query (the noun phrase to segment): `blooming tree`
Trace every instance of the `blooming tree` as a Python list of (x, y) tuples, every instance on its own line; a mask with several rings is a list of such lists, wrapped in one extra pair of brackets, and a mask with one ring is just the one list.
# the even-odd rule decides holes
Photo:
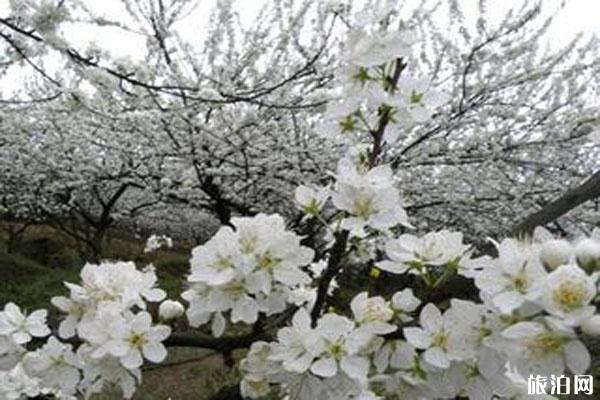
[[(391, 4), (385, 7), (368, 7), (352, 16), (340, 57), (341, 63), (326, 111), (314, 128), (340, 155), (335, 173), (317, 183), (298, 182), (293, 195), (302, 217), (291, 226), (277, 213), (236, 216), (215, 208), (223, 225), (208, 241), (192, 249), (187, 289), (181, 296), (186, 304), (165, 297), (151, 265), (141, 269), (131, 262), (98, 262), (84, 265), (79, 283), (67, 283), (68, 296), (53, 297), (52, 303), (61, 313), (60, 325), (52, 330), (46, 324), (46, 309), (27, 313), (11, 302), (0, 313), (0, 394), (13, 399), (45, 395), (68, 399), (99, 393), (111, 384), (120, 387), (125, 398), (131, 397), (141, 380), (143, 363), (164, 361), (169, 346), (198, 346), (228, 353), (237, 348), (250, 348), (239, 366), (243, 377), (238, 387), (218, 393), (214, 398), (261, 398), (274, 394), (277, 398), (361, 400), (390, 399), (527, 399), (527, 376), (538, 375), (584, 374), (590, 368), (591, 356), (585, 343), (588, 336), (600, 336), (600, 316), (597, 305), (600, 258), (600, 229), (574, 239), (559, 238), (539, 227), (526, 236), (493, 241), (489, 253), (466, 242), (462, 233), (446, 229), (420, 231), (419, 215), (409, 215), (405, 191), (411, 184), (405, 172), (393, 173), (401, 164), (402, 143), (416, 139), (421, 143), (437, 135), (423, 130), (457, 95), (415, 73), (421, 31), (400, 21)], [(478, 90), (467, 70), (463, 75), (463, 90), (457, 112), (466, 116), (478, 109), (470, 92)], [(366, 287), (341, 287), (340, 281), (350, 274), (367, 279)], [(207, 188), (208, 207), (235, 201)], [(154, 89), (185, 99), (189, 94), (184, 87)], [(185, 318), (190, 331), (174, 331), (175, 321)], [(204, 170), (191, 165), (202, 186)], [(497, 32), (511, 34), (515, 28), (508, 23)], [(469, 285), (470, 291), (456, 291), (456, 282)], [(347, 19), (342, 10), (334, 9), (336, 17)], [(444, 59), (437, 64), (441, 72), (446, 68)], [(216, 54), (210, 62), (220, 64)]]

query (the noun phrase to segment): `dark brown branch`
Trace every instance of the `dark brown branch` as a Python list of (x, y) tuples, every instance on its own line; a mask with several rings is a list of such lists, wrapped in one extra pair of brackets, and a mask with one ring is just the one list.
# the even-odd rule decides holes
[[(373, 146), (369, 156), (369, 162), (371, 166), (375, 165), (378, 157), (382, 150), (384, 132), (391, 119), (390, 110), (388, 109), (383, 109), (379, 119), (377, 128), (370, 133), (373, 139)], [(397, 58), (394, 70), (393, 75), (387, 78), (388, 87), (387, 91), (393, 93), (396, 89), (397, 84), (401, 74), (407, 65), (401, 58)]]
[(330, 283), (340, 270), (342, 267), (342, 262), (346, 247), (350, 231), (344, 230), (336, 234), (336, 239), (331, 249), (327, 266), (319, 280), (317, 291), (317, 297), (313, 308), (311, 312), (311, 319), (313, 324), (315, 324), (321, 313), (321, 312), (325, 305)]
[(188, 332), (174, 333), (163, 343), (168, 347), (193, 347), (211, 349), (220, 352), (228, 353), (236, 349), (247, 348), (256, 341), (272, 339), (267, 334), (260, 331), (238, 336), (227, 336), (216, 338), (195, 332)]
[(535, 213), (528, 216), (512, 229), (512, 234), (516, 236), (531, 234), (535, 228), (553, 221), (578, 206), (590, 200), (600, 197), (600, 169), (581, 185), (570, 190)]

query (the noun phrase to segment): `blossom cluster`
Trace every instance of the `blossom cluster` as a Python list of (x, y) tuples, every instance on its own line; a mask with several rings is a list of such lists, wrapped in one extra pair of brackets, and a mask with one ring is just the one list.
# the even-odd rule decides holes
[(407, 213), (402, 206), (400, 193), (396, 186), (391, 169), (387, 164), (370, 169), (358, 158), (349, 155), (339, 161), (333, 189), (323, 188), (314, 189), (306, 186), (299, 186), (296, 191), (296, 200), (300, 208), (310, 216), (315, 216), (319, 217), (328, 200), (336, 209), (344, 212), (344, 217), (339, 224), (341, 228), (350, 231), (353, 236), (364, 237), (370, 231), (377, 231), (381, 233), (388, 234), (391, 228), (401, 225), (410, 227)]
[[(55, 336), (49, 336), (51, 332), (47, 324), (47, 311), (42, 309), (34, 311), (28, 314), (24, 312), (14, 303), (7, 303), (0, 313), (0, 398), (7, 399), (17, 399), (47, 395), (52, 395), (60, 399), (74, 399), (80, 382), (80, 363), (70, 344), (61, 343)], [(45, 344), (34, 351), (28, 351), (27, 346), (34, 340), (42, 340), (48, 337)]]
[(196, 327), (210, 322), (213, 336), (221, 336), (226, 326), (226, 314), (232, 323), (243, 322), (249, 324), (257, 322), (260, 313), (270, 315), (284, 311), (289, 303), (294, 303), (292, 292), (301, 288), (311, 282), (311, 278), (303, 268), (308, 266), (313, 261), (314, 251), (300, 244), (301, 237), (287, 230), (283, 218), (278, 215), (261, 214), (251, 217), (232, 218), (232, 227), (223, 227), (206, 243), (193, 249), (191, 261), (191, 274), (187, 277), (191, 287), (181, 295), (189, 304), (187, 314), (190, 325)]
[[(145, 310), (147, 302), (157, 302), (165, 298), (165, 293), (156, 287), (156, 275), (151, 267), (143, 271), (137, 270), (134, 264), (124, 262), (97, 264), (86, 264), (82, 270), (80, 284), (65, 283), (70, 293), (69, 297), (54, 297), (51, 302), (64, 313), (56, 335), (52, 335), (46, 322), (47, 310), (38, 310), (26, 315), (16, 304), (8, 303), (0, 314), (0, 391), (2, 398), (13, 399), (53, 394), (56, 398), (74, 399), (81, 394), (88, 396), (102, 391), (109, 383), (120, 386), (125, 396), (130, 398), (141, 378), (141, 367), (144, 359), (153, 362), (162, 362), (168, 354), (162, 342), (171, 334), (170, 326), (153, 324), (151, 313)], [(27, 346), (34, 338), (47, 338), (45, 343), (37, 349), (28, 351)]]
[(165, 247), (170, 248), (173, 246), (173, 242), (171, 238), (165, 235), (155, 235), (153, 234), (147, 239), (146, 244), (144, 249), (144, 253), (148, 253), (153, 252), (161, 248)]
[(240, 365), (245, 374), (241, 386), (242, 394), (250, 398), (262, 397), (270, 392), (271, 385), (278, 384), (290, 389), (288, 395), (302, 397), (346, 399), (361, 395), (367, 382), (371, 366), (371, 360), (377, 349), (383, 342), (383, 336), (397, 330), (396, 323), (407, 319), (408, 314), (416, 309), (420, 302), (413, 294), (411, 288), (395, 294), (391, 302), (379, 297), (369, 297), (367, 293), (363, 292), (356, 296), (350, 304), (352, 317), (331, 313), (324, 314), (313, 328), (308, 312), (305, 308), (300, 308), (293, 317), (292, 326), (282, 328), (277, 335), (277, 341), (272, 343), (260, 342), (254, 343), (248, 355)]
[[(406, 59), (411, 55), (413, 46), (419, 39), (414, 31), (398, 30), (390, 32), (380, 30), (381, 24), (367, 20), (352, 29), (348, 35), (342, 71), (338, 77), (339, 93), (337, 100), (329, 103), (327, 112), (319, 131), (323, 136), (351, 144), (362, 143), (381, 127), (381, 116), (385, 115), (386, 120), (393, 125), (383, 133), (382, 141), (391, 145), (397, 141), (401, 134), (430, 119), (435, 109), (447, 102), (449, 98), (447, 94), (434, 88), (432, 82), (401, 74), (406, 66)], [(389, 79), (395, 75), (399, 75), (394, 80)]]
[[(462, 233), (445, 230), (418, 235), (401, 231), (411, 226), (400, 203), (391, 168), (381, 162), (381, 146), (394, 144), (399, 126), (405, 129), (426, 120), (444, 100), (444, 95), (430, 89), (430, 84), (401, 75), (414, 38), (411, 34), (389, 34), (363, 29), (351, 34), (341, 100), (331, 104), (322, 132), (350, 146), (347, 155), (340, 161), (332, 188), (297, 188), (296, 199), (302, 211), (322, 222), (335, 233), (346, 231), (357, 240), (373, 244), (376, 249), (358, 258), (363, 262), (374, 266), (375, 278), (382, 273), (393, 275), (413, 274), (426, 290), (416, 295), (411, 291), (398, 292), (389, 300), (363, 292), (355, 296), (348, 311), (317, 313), (308, 307), (297, 310), (289, 326), (280, 329), (275, 341), (255, 343), (241, 365), (244, 376), (240, 389), (247, 398), (261, 398), (275, 390), (283, 397), (308, 400), (316, 398), (368, 400), (393, 398), (422, 400), (466, 397), (479, 400), (528, 398), (526, 377), (530, 375), (583, 374), (590, 366), (590, 354), (582, 340), (582, 334), (598, 335), (600, 317), (593, 302), (598, 293), (599, 230), (573, 243), (540, 229), (528, 240), (507, 239), (495, 244), (498, 255), (474, 257), (474, 248), (464, 243)], [(449, 299), (448, 304), (430, 302), (431, 295), (458, 276), (472, 282), (479, 294)], [(350, 261), (357, 247), (350, 247), (345, 257)], [(329, 197), (335, 210), (325, 214)], [(329, 235), (331, 243), (341, 236)], [(370, 146), (363, 143), (365, 139), (375, 142)]]
[[(409, 399), (441, 399), (465, 396), (471, 399), (528, 399), (526, 377), (532, 375), (584, 374), (590, 366), (590, 354), (582, 340), (582, 334), (600, 336), (600, 315), (593, 303), (598, 293), (598, 273), (585, 268), (599, 260), (600, 242), (597, 229), (592, 236), (580, 239), (573, 244), (563, 239), (549, 239), (548, 233), (538, 229), (535, 240), (521, 241), (509, 238), (497, 244), (498, 256), (473, 259), (458, 233), (445, 231), (428, 234), (421, 238), (404, 235), (389, 241), (385, 247), (391, 262), (384, 270), (399, 274), (416, 273), (426, 282), (427, 267), (448, 269), (474, 280), (480, 300), (451, 299), (448, 308), (430, 303), (423, 304), (409, 289), (395, 294), (390, 301), (360, 293), (353, 299), (349, 316), (328, 313), (321, 315), (314, 328), (304, 308), (295, 313), (291, 326), (280, 329), (276, 341), (255, 343), (243, 363), (244, 379), (241, 385), (242, 392), (249, 398), (261, 398), (275, 389), (293, 398), (370, 399), (396, 398)], [(564, 241), (565, 247), (556, 247), (556, 240)], [(559, 265), (552, 263), (562, 256)]]

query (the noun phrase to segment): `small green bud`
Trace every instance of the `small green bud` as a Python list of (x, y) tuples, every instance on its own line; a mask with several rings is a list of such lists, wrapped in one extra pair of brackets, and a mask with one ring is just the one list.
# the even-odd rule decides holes
[(424, 95), (424, 93), (418, 92), (414, 90), (413, 90), (411, 94), (410, 102), (413, 104), (420, 104)]

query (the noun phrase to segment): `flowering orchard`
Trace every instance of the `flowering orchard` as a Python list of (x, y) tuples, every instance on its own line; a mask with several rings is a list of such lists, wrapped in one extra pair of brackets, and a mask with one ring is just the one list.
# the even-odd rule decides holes
[[(240, 385), (220, 391), (213, 399), (249, 398), (369, 400), (382, 399), (528, 399), (528, 376), (585, 375), (592, 363), (586, 339), (600, 335), (600, 314), (597, 309), (600, 262), (600, 229), (567, 240), (541, 227), (521, 229), (519, 238), (488, 239), (489, 246), (481, 248), (466, 242), (462, 233), (448, 229), (420, 232), (418, 218), (408, 213), (402, 190), (407, 174), (397, 174), (395, 149), (405, 134), (425, 125), (454, 97), (426, 77), (415, 75), (416, 51), (421, 39), (418, 29), (392, 24), (392, 7), (363, 9), (345, 35), (335, 92), (315, 130), (331, 149), (340, 149), (335, 171), (318, 184), (301, 182), (294, 191), (296, 206), (303, 216), (292, 225), (279, 213), (257, 213), (222, 219), (224, 223), (209, 240), (192, 250), (186, 288), (179, 299), (167, 299), (152, 266), (140, 267), (129, 261), (103, 261), (84, 265), (78, 282), (65, 282), (69, 295), (51, 298), (61, 315), (58, 326), (48, 326), (46, 309), (28, 312), (9, 302), (0, 313), (0, 398), (17, 399), (45, 395), (63, 399), (86, 398), (116, 385), (126, 399), (132, 397), (142, 380), (142, 366), (164, 361), (171, 346), (192, 346), (217, 350), (227, 355), (239, 347), (248, 349), (238, 366), (241, 376)], [(361, 276), (369, 282), (365, 287), (344, 288), (341, 279), (347, 275)], [(148, 240), (147, 252), (172, 243), (167, 236), (157, 235)], [(346, 304), (334, 301), (342, 289), (353, 290)], [(189, 329), (177, 331), (174, 321), (184, 320)], [(126, 187), (138, 185), (131, 176)], [(383, 291), (381, 281), (392, 283)]]

